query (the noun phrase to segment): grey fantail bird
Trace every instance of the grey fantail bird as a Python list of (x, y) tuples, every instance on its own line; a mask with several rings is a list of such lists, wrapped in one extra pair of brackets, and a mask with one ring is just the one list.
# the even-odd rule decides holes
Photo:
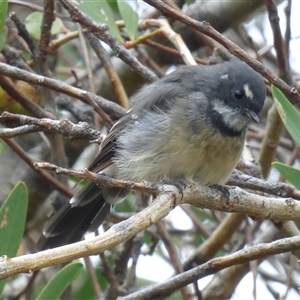
[[(222, 185), (228, 180), (240, 157), (245, 141), (247, 125), (250, 120), (258, 122), (258, 115), (263, 106), (266, 95), (266, 90), (262, 77), (245, 63), (235, 59), (217, 65), (201, 66), (190, 66), (182, 67), (159, 80), (143, 88), (135, 95), (131, 109), (113, 126), (101, 145), (99, 154), (88, 169), (94, 172), (102, 172), (114, 178), (139, 182), (145, 180), (152, 182), (157, 182), (163, 177), (173, 181), (191, 181), (204, 185)], [(104, 220), (113, 205), (123, 200), (129, 191), (117, 188), (100, 188), (94, 183), (89, 183), (56, 213), (49, 220), (37, 245), (37, 250), (42, 250), (60, 246), (81, 240), (86, 231), (96, 229)]]

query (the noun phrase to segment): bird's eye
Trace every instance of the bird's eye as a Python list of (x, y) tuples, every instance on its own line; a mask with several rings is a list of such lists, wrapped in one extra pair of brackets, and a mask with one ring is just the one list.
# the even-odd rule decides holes
[(244, 94), (245, 93), (241, 90), (238, 89), (234, 91), (234, 97), (239, 100), (243, 98)]

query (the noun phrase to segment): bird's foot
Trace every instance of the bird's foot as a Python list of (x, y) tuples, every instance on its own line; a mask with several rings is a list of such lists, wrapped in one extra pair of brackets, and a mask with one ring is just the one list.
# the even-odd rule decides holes
[(211, 185), (210, 188), (214, 189), (219, 192), (221, 192), (224, 197), (226, 201), (226, 204), (228, 204), (230, 197), (230, 193), (228, 189), (227, 187), (226, 189), (226, 187), (222, 185), (214, 184), (215, 185)]
[(163, 183), (169, 185), (173, 185), (178, 189), (180, 194), (181, 194), (182, 198), (183, 198), (183, 192), (186, 188), (187, 186), (185, 181), (181, 180), (172, 180), (164, 177), (161, 179)]

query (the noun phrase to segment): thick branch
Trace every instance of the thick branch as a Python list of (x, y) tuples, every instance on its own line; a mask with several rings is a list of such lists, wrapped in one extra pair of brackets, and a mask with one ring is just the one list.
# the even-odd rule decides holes
[[(121, 243), (131, 238), (139, 232), (144, 230), (168, 215), (178, 204), (185, 203), (189, 203), (199, 207), (230, 212), (238, 212), (248, 214), (259, 219), (292, 220), (300, 221), (300, 203), (292, 199), (288, 199), (268, 198), (248, 193), (238, 188), (230, 189), (230, 199), (223, 199), (223, 195), (213, 189), (206, 187), (199, 187), (199, 190), (191, 184), (184, 192), (183, 198), (174, 186), (164, 186), (164, 192), (159, 195), (146, 209), (128, 219), (113, 226), (103, 234), (88, 241), (84, 241), (45, 251), (36, 254), (32, 254), (11, 258), (3, 256), (0, 265), (0, 279), (6, 278), (19, 273), (28, 272), (32, 272), (53, 265), (62, 263), (85, 256), (96, 255)], [(295, 241), (295, 244), (289, 247), (283, 243), (283, 247), (276, 248), (275, 252), (279, 253), (299, 249), (300, 245), (299, 237), (292, 239), (284, 239), (287, 241)], [(248, 260), (259, 258), (255, 255)], [(266, 249), (273, 248), (266, 245)], [(226, 261), (226, 257), (219, 261)], [(224, 268), (228, 266), (225, 262)], [(237, 263), (242, 263), (239, 259)], [(236, 257), (234, 253), (232, 257)]]

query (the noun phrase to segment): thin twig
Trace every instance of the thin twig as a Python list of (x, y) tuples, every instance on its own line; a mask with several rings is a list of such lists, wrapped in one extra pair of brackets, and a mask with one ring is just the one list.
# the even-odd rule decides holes
[(267, 256), (285, 252), (300, 248), (300, 237), (295, 237), (275, 241), (268, 244), (258, 244), (239, 251), (233, 254), (228, 255), (224, 257), (213, 259), (202, 265), (191, 270), (175, 276), (167, 280), (126, 296), (117, 298), (120, 300), (131, 300), (136, 299), (151, 300), (160, 297), (167, 297), (176, 290), (193, 282), (209, 275), (214, 274), (221, 270), (229, 267), (235, 265), (248, 262), (252, 260), (265, 258)]
[[(9, 4), (14, 4), (26, 7), (34, 11), (44, 12), (44, 8), (41, 6), (34, 4), (30, 2), (26, 2), (17, 0), (8, 0)], [(70, 21), (70, 18), (62, 14), (55, 11), (54, 12), (55, 16), (61, 19), (67, 20)]]
[[(260, 154), (259, 161), (262, 168), (262, 174), (264, 178), (267, 178), (270, 172), (272, 162), (274, 161), (281, 134), (284, 127), (280, 117), (274, 103), (272, 107), (269, 111), (268, 114), (267, 124), (265, 134), (262, 144)], [(279, 18), (277, 8), (273, 0), (265, 0), (266, 7), (268, 12), (269, 20), (272, 30), (274, 43), (274, 46), (276, 53), (277, 66), (279, 77), (289, 84), (293, 84), (293, 80), (289, 71), (289, 65), (286, 54), (282, 35), (279, 22)]]
[(100, 140), (103, 138), (102, 134), (98, 131), (93, 129), (85, 122), (80, 122), (77, 124), (75, 124), (70, 121), (66, 119), (59, 120), (55, 120), (47, 118), (40, 119), (18, 114), (12, 114), (5, 111), (0, 117), (0, 122), (13, 121), (24, 126), (13, 128), (14, 129), (6, 128), (0, 129), (0, 137), (12, 137), (29, 133), (35, 132), (42, 131), (46, 132), (59, 133), (71, 140), (79, 139)]
[(85, 34), (93, 49), (98, 58), (100, 59), (113, 87), (119, 101), (119, 103), (122, 107), (127, 108), (129, 107), (128, 98), (121, 80), (120, 80), (119, 76), (115, 70), (112, 63), (110, 58), (107, 52), (100, 42), (94, 35), (89, 32)]
[(63, 7), (68, 10), (73, 21), (79, 23), (90, 30), (93, 34), (110, 46), (113, 51), (115, 55), (124, 61), (128, 64), (141, 76), (147, 80), (151, 82), (156, 81), (157, 79), (156, 75), (141, 64), (125, 47), (118, 43), (116, 39), (110, 34), (108, 30), (108, 26), (103, 24), (98, 24), (93, 21), (80, 11), (68, 0), (59, 0)]
[(201, 32), (222, 44), (229, 52), (243, 60), (266, 78), (273, 84), (279, 88), (287, 97), (291, 102), (296, 104), (300, 107), (300, 96), (297, 92), (296, 89), (291, 87), (287, 84), (281, 79), (255, 59), (249, 55), (242, 49), (233, 42), (221, 34), (217, 31), (205, 21), (201, 22), (195, 20), (182, 13), (175, 10), (161, 1), (162, 0), (143, 0), (147, 3), (155, 7), (165, 15), (173, 18), (183, 23), (196, 30)]
[(24, 24), (20, 21), (15, 12), (12, 12), (8, 15), (15, 24), (18, 30), (18, 34), (23, 38), (30, 50), (31, 54), (32, 57), (36, 55), (38, 46), (36, 41), (31, 37)]
[(91, 258), (89, 257), (85, 257), (83, 258), (84, 260), (85, 266), (89, 275), (90, 280), (96, 296), (99, 300), (101, 298), (102, 294), (101, 288), (96, 275), (95, 270), (91, 261)]
[(192, 268), (205, 262), (214, 257), (214, 256), (230, 239), (232, 235), (235, 231), (240, 225), (245, 218), (245, 215), (241, 214), (228, 214), (224, 219), (220, 225), (215, 229), (211, 236), (202, 243), (189, 257), (184, 264), (184, 269), (187, 270)]
[(248, 189), (255, 191), (259, 191), (273, 195), (276, 195), (282, 197), (290, 197), (295, 199), (300, 200), (300, 191), (299, 191), (291, 185), (289, 184), (278, 182), (272, 182), (253, 177), (250, 176), (236, 170), (235, 170), (232, 175), (228, 183), (228, 184), (241, 187), (241, 188)]
[(175, 32), (174, 31), (170, 26), (166, 19), (162, 19), (158, 20), (150, 19), (146, 19), (148, 20), (142, 20), (139, 22), (139, 26), (142, 27), (156, 27), (160, 28), (158, 34), (162, 34), (172, 42), (177, 50), (178, 50), (185, 64), (190, 65), (196, 65), (196, 63), (189, 49), (188, 49), (181, 36)]
[[(99, 105), (105, 112), (116, 117), (116, 118), (120, 118), (126, 112), (120, 106), (114, 103), (92, 93), (76, 88), (61, 81), (32, 73), (13, 67), (3, 63), (0, 63), (0, 74), (16, 79), (22, 80), (30, 83), (39, 85), (47, 87), (51, 89), (81, 100), (86, 103), (91, 105), (96, 111)], [(112, 124), (112, 121), (107, 120), (108, 124)]]
[(289, 59), (290, 46), (291, 36), (291, 18), (292, 4), (292, 0), (287, 0), (287, 3), (285, 9), (284, 9), (286, 17), (286, 22), (285, 39), (284, 37), (285, 43), (285, 50), (288, 61)]
[(54, 171), (58, 174), (64, 174), (62, 175), (72, 176), (79, 179), (86, 179), (96, 183), (100, 186), (111, 187), (117, 187), (127, 189), (132, 189), (156, 195), (161, 192), (161, 188), (156, 185), (144, 183), (136, 183), (131, 181), (127, 181), (115, 179), (109, 177), (104, 175), (91, 172), (87, 169), (80, 171), (76, 171), (59, 167), (55, 165), (49, 163), (41, 162), (35, 162), (34, 165), (36, 168), (40, 168)]
[(52, 115), (41, 108), (41, 107), (32, 101), (19, 91), (15, 88), (15, 86), (12, 81), (8, 78), (0, 74), (0, 84), (3, 90), (5, 90), (10, 97), (19, 103), (32, 115), (36, 117), (42, 118), (46, 118), (51, 116)]
[[(166, 226), (163, 220), (161, 221), (160, 221), (156, 224), (158, 232), (160, 235), (166, 249), (169, 255), (170, 261), (173, 267), (176, 274), (179, 274), (183, 272), (183, 266), (181, 262), (176, 248), (173, 242), (172, 241), (170, 236), (166, 228)], [(189, 291), (188, 287), (184, 286), (180, 289), (180, 290), (182, 297), (183, 300), (188, 300), (189, 298)]]
[(35, 163), (19, 145), (12, 140), (11, 139), (2, 137), (2, 140), (17, 154), (18, 154), (29, 167), (42, 176), (42, 178), (49, 182), (55, 189), (59, 191), (64, 195), (68, 197), (72, 197), (74, 195), (72, 191), (71, 191), (63, 184), (56, 179), (52, 177), (49, 173), (43, 170), (41, 170), (35, 167)]

